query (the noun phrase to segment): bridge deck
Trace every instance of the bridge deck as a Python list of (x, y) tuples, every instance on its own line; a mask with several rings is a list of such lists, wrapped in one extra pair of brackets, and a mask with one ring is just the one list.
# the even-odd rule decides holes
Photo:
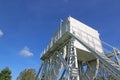
[[(59, 49), (65, 45), (69, 40), (71, 37), (67, 32), (63, 35), (62, 36), (51, 48), (50, 47), (48, 51), (46, 51), (46, 53), (42, 55), (41, 59), (44, 60), (47, 58), (49, 58), (54, 52), (55, 51)], [(90, 61), (96, 59), (92, 54), (89, 53), (91, 52), (84, 51), (80, 49), (76, 48), (77, 54), (77, 56), (78, 60), (83, 61)]]
[(48, 49), (50, 50), (46, 51), (47, 52), (43, 54), (41, 58), (43, 60), (50, 57), (54, 52), (55, 51), (59, 49), (65, 45), (69, 40), (71, 37), (67, 32), (63, 35), (62, 36), (55, 44), (52, 44), (54, 45), (50, 48)]

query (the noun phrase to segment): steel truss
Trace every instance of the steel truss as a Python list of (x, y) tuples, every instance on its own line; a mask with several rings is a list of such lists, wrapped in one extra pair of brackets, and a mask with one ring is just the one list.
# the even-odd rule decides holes
[[(42, 64), (41, 75), (41, 79), (44, 78), (44, 80), (62, 80), (62, 78), (65, 78), (67, 80), (102, 80), (100, 79), (107, 80), (119, 80), (118, 75), (114, 74), (105, 64), (98, 59), (92, 60), (94, 61), (89, 61), (85, 62), (83, 61), (79, 61), (77, 58), (76, 48), (74, 46), (74, 42), (75, 38), (71, 38), (68, 43), (59, 49), (53, 52), (53, 53), (50, 57), (45, 59)], [(112, 57), (114, 57), (115, 60), (114, 61), (118, 66), (119, 64), (119, 57), (118, 59), (119, 50), (115, 49), (115, 50), (112, 51), (114, 52), (109, 53), (109, 56), (107, 53), (106, 58), (107, 56), (109, 60)], [(60, 71), (63, 70), (63, 72)]]
[[(36, 80), (75, 80), (120, 80), (120, 59), (119, 61), (120, 55), (120, 51), (116, 48), (115, 48), (108, 44), (95, 38), (87, 33), (83, 31), (78, 31), (74, 30), (72, 26), (68, 25), (65, 25), (61, 27), (57, 34), (57, 36), (53, 36), (55, 37), (50, 40), (52, 40), (50, 44), (47, 49), (42, 56), (41, 61), (42, 59), (42, 63), (40, 67), (40, 68), (36, 77)], [(86, 48), (89, 51), (87, 52), (86, 53), (87, 56), (88, 54), (93, 56), (92, 60), (83, 60), (79, 59), (78, 54), (81, 53), (80, 57), (81, 55), (82, 57), (82, 52), (77, 52), (78, 48), (75, 47), (75, 41), (76, 41)], [(104, 48), (104, 45), (109, 47), (112, 49), (108, 52), (102, 50), (107, 49), (109, 48)], [(100, 45), (95, 45), (97, 44), (93, 41), (95, 40), (100, 43)], [(94, 40), (90, 40), (91, 37), (91, 39), (95, 39)], [(86, 38), (85, 36), (86, 34)], [(88, 38), (89, 36), (90, 38)]]

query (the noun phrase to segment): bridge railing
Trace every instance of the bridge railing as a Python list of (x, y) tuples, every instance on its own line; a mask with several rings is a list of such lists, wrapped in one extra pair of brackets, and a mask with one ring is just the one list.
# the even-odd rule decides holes
[[(76, 26), (70, 25), (69, 25), (68, 21), (64, 21), (61, 25), (57, 32), (55, 33), (51, 39), (49, 44), (47, 46), (43, 51), (40, 57), (42, 57), (54, 44), (55, 46), (55, 44), (62, 36), (64, 34), (67, 32), (69, 32), (73, 34), (75, 34), (85, 41), (87, 44), (88, 42), (88, 46), (89, 45), (93, 48), (95, 49), (93, 50), (96, 50), (100, 52), (106, 54), (104, 55), (109, 55), (111, 53), (113, 57), (114, 53), (114, 50), (117, 49), (119, 52), (120, 54), (120, 51), (118, 49), (105, 42), (100, 40), (98, 35), (98, 37), (95, 37), (95, 36), (88, 34), (90, 33), (88, 33), (84, 31), (79, 28), (80, 29), (74, 28)], [(118, 53), (117, 54), (118, 56)]]
[(62, 22), (59, 28), (55, 34), (54, 34), (46, 48), (45, 47), (40, 57), (42, 57), (54, 44), (55, 46), (55, 44), (62, 36), (63, 35), (67, 32), (70, 32), (69, 22), (67, 20), (63, 22)]

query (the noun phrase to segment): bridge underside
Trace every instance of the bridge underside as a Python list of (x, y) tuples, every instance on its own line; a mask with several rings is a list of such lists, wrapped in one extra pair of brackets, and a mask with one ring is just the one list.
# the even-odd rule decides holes
[(88, 61), (92, 61), (96, 59), (90, 52), (84, 51), (80, 49), (76, 48), (77, 55), (77, 59), (80, 61), (87, 62)]

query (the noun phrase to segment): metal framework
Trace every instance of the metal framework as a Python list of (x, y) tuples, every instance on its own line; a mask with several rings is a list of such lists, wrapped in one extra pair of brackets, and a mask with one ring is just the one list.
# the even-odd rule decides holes
[[(101, 41), (101, 40), (96, 39), (91, 35), (83, 31), (80, 31), (76, 32), (76, 30), (72, 29), (75, 26), (72, 26), (68, 23), (70, 23), (70, 20), (66, 20), (64, 24), (63, 22), (60, 28), (54, 37), (52, 38), (50, 43), (47, 48), (43, 53), (41, 57), (42, 62), (40, 68), (36, 77), (36, 80), (119, 80), (120, 78), (120, 62), (119, 57), (120, 51), (116, 48), (111, 46), (106, 43)], [(76, 46), (76, 41), (79, 45), (80, 44), (87, 49), (87, 51), (80, 49), (77, 47)], [(92, 39), (95, 39), (96, 40), (100, 42), (100, 45), (97, 45)], [(89, 36), (90, 37), (92, 37), (92, 38), (90, 42)], [(87, 37), (84, 36), (85, 35), (87, 35)], [(84, 35), (82, 34), (84, 33)], [(85, 39), (83, 38), (85, 37)]]

